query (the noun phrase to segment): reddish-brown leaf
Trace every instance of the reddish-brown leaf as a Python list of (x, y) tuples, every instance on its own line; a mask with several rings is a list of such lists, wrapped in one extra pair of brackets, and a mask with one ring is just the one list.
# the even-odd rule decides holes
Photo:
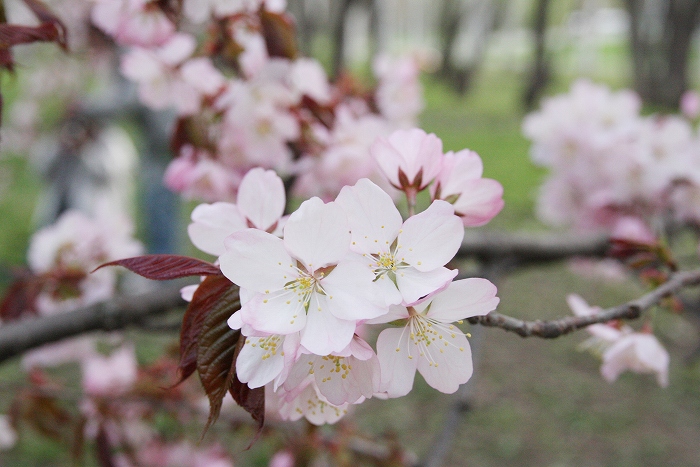
[(264, 423), (265, 407), (265, 387), (250, 389), (245, 383), (241, 383), (235, 375), (229, 391), (232, 396), (238, 405), (247, 411), (251, 415), (257, 426), (257, 430), (256, 434), (248, 446), (249, 449), (261, 434)]
[(26, 313), (36, 314), (36, 299), (41, 289), (40, 279), (28, 272), (15, 280), (10, 286), (0, 304), (0, 318), (4, 321), (11, 321), (16, 320)]
[(294, 25), (289, 15), (274, 13), (263, 9), (260, 12), (260, 19), (266, 46), (269, 56), (293, 59), (297, 57), (298, 53), (296, 41), (296, 34)]
[(231, 386), (235, 375), (234, 356), (241, 331), (231, 329), (227, 323), (228, 318), (235, 312), (240, 309), (240, 301), (237, 286), (231, 285), (211, 307), (205, 318), (197, 340), (197, 371), (210, 403), (210, 412), (205, 429), (205, 434), (210, 425), (215, 422), (219, 415), (223, 399)]
[(212, 264), (198, 259), (185, 256), (161, 254), (134, 257), (118, 260), (103, 264), (94, 270), (107, 266), (122, 266), (137, 274), (152, 280), (167, 280), (191, 276), (203, 276), (220, 275), (221, 272), (218, 267)]
[(55, 29), (56, 33), (55, 38), (49, 40), (56, 41), (65, 51), (67, 48), (67, 29), (61, 20), (40, 0), (24, 0), (24, 2), (42, 23), (40, 26), (49, 25)]
[(198, 343), (204, 322), (214, 307), (219, 306), (222, 300), (228, 300), (227, 305), (234, 311), (240, 308), (240, 301), (238, 297), (238, 288), (222, 275), (214, 275), (206, 278), (198, 287), (183, 317), (180, 339), (180, 360), (178, 368), (179, 378), (178, 384), (185, 380), (197, 370), (197, 361)]

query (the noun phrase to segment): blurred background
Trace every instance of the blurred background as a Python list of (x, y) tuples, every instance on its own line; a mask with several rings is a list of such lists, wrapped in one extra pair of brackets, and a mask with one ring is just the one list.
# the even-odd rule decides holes
[[(533, 205), (545, 171), (530, 162), (529, 143), (521, 133), (522, 118), (546, 96), (567, 91), (574, 80), (585, 77), (616, 89), (631, 88), (641, 95), (647, 112), (676, 112), (682, 92), (700, 86), (700, 2), (693, 0), (288, 0), (288, 8), (296, 18), (302, 52), (320, 60), (331, 77), (349, 73), (370, 81), (371, 58), (380, 52), (415, 55), (422, 65), (425, 106), (420, 121), (422, 128), (441, 137), (447, 150), (473, 149), (484, 159), (484, 175), (502, 182), (506, 207), (488, 226), (477, 228), (485, 233), (497, 230), (538, 232), (548, 230), (535, 218)], [(576, 348), (586, 337), (583, 332), (551, 341), (521, 338), (498, 329), (475, 330), (476, 372), (470, 384), (469, 406), (456, 430), (456, 440), (444, 465), (497, 466), (700, 466), (700, 361), (694, 351), (700, 343), (696, 327), (687, 325), (687, 317), (671, 315), (657, 333), (671, 354), (670, 387), (660, 389), (652, 377), (627, 373), (610, 385), (599, 375), (599, 361)], [(101, 93), (99, 80), (113, 72), (108, 66), (91, 77), (36, 75), (35, 64), (74, 61), (79, 70), (85, 56), (64, 55), (52, 45), (37, 44), (18, 51), (16, 75), (3, 74), (1, 84), (5, 101), (0, 161), (0, 295), (11, 281), (13, 269), (25, 263), (28, 238), (37, 227), (49, 222), (52, 179), (47, 138), (66, 118), (64, 81), (84, 83), (66, 93), (76, 101)], [(598, 306), (611, 306), (638, 296), (643, 290), (632, 281), (588, 274), (568, 263), (520, 270), (499, 280), (500, 312), (525, 319), (546, 319), (570, 314), (564, 298), (574, 291)], [(134, 188), (124, 202), (136, 215), (138, 230), (150, 250), (195, 254), (183, 233), (193, 204), (181, 203), (163, 192), (147, 193), (158, 182), (168, 156), (138, 157), (150, 140), (140, 133), (134, 121), (122, 121), (117, 143), (121, 166), (109, 168), (129, 178)], [(431, 389), (417, 377), (417, 390), (405, 399), (367, 402), (358, 408), (355, 423), (366, 432), (395, 437), (421, 456), (433, 445), (452, 399)], [(40, 438), (25, 437), (14, 454), (0, 454), (0, 465), (64, 465), (60, 447)], [(13, 392), (22, 378), (15, 361), (0, 366), (0, 391)], [(148, 202), (163, 212), (165, 204), (176, 221), (150, 222)], [(260, 465), (262, 445), (243, 455), (242, 465)], [(29, 106), (24, 95), (45, 87), (41, 108)], [(46, 1), (60, 17), (76, 2)], [(148, 361), (153, 343), (139, 350), (139, 358)], [(141, 340), (146, 332), (131, 331)], [(133, 177), (140, 171), (147, 179)]]

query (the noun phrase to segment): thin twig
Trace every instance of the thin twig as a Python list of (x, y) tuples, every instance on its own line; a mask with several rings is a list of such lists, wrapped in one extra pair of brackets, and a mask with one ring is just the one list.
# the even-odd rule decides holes
[(547, 321), (538, 320), (534, 321), (526, 321), (491, 311), (488, 315), (468, 318), (469, 323), (493, 327), (498, 327), (515, 333), (523, 337), (555, 338), (564, 335), (593, 324), (603, 323), (619, 319), (629, 320), (638, 318), (643, 312), (659, 302), (664, 298), (685, 287), (700, 284), (700, 269), (675, 273), (668, 281), (652, 291), (634, 300), (602, 311), (596, 314), (587, 316), (573, 316)]

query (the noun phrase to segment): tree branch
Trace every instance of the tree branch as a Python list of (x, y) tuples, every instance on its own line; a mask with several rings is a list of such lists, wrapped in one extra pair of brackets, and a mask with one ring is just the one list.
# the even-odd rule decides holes
[(485, 231), (480, 233), (466, 234), (458, 253), (458, 257), (473, 257), (483, 262), (502, 260), (507, 258), (520, 265), (531, 263), (543, 263), (561, 260), (576, 256), (604, 257), (609, 247), (608, 236), (590, 236), (584, 237), (567, 234), (560, 235), (548, 234), (512, 234)]
[(0, 326), (0, 363), (25, 351), (66, 338), (96, 330), (111, 331), (125, 328), (130, 325), (143, 323), (149, 317), (163, 313), (185, 305), (178, 291), (184, 283), (178, 281), (157, 288), (157, 289), (140, 295), (118, 296), (110, 300), (69, 312), (65, 313), (14, 322)]
[(525, 337), (555, 338), (593, 324), (603, 323), (618, 319), (637, 319), (642, 313), (668, 296), (684, 287), (700, 285), (700, 269), (679, 272), (672, 275), (668, 281), (652, 291), (635, 300), (607, 309), (594, 315), (584, 316), (572, 316), (549, 321), (526, 321), (491, 311), (488, 315), (473, 317), (467, 320), (472, 324), (479, 324), (485, 326), (498, 327)]

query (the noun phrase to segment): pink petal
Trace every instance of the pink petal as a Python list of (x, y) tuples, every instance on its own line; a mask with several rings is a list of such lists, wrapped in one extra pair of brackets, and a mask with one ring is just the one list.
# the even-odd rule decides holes
[(463, 226), (480, 226), (486, 224), (502, 210), (504, 203), (502, 198), (503, 192), (503, 187), (498, 181), (491, 179), (485, 179), (482, 178), (463, 183), (461, 194), (454, 205), (455, 213), (462, 218)]
[(301, 331), (307, 323), (305, 310), (302, 303), (298, 301), (295, 293), (290, 291), (257, 295), (247, 303), (241, 307), (241, 321), (256, 330), (265, 333), (286, 335)]
[(496, 295), (497, 291), (496, 286), (486, 279), (476, 278), (469, 278), (453, 282), (443, 291), (433, 296), (427, 316), (434, 319), (445, 323), (449, 323), (475, 316), (485, 315), (496, 308), (500, 300)]
[(350, 241), (350, 235), (347, 223), (347, 218), (341, 207), (334, 203), (325, 204), (318, 198), (314, 197), (302, 203), (298, 210), (291, 214), (284, 228), (284, 243), (290, 254), (303, 263), (306, 268), (310, 271), (337, 263), (343, 258), (349, 249)]
[(188, 227), (188, 233), (191, 241), (196, 247), (205, 252), (216, 256), (220, 256), (226, 251), (224, 247), (224, 239), (232, 233), (248, 228), (238, 209), (234, 204), (222, 202), (218, 202), (213, 204), (201, 204), (194, 209), (191, 215), (192, 222)]
[(279, 176), (273, 171), (260, 168), (254, 168), (247, 173), (240, 184), (237, 199), (237, 204), (242, 214), (257, 228), (267, 231), (278, 221), (284, 212), (286, 197), (283, 183)]
[(340, 262), (322, 281), (322, 285), (328, 298), (329, 310), (338, 318), (344, 320), (360, 320), (376, 318), (386, 313), (387, 309), (384, 305), (385, 301), (378, 286), (373, 282), (374, 274), (360, 262), (352, 259), (347, 259)]
[(444, 287), (458, 274), (458, 270), (450, 270), (444, 267), (440, 267), (431, 271), (423, 272), (412, 267), (408, 267), (397, 270), (396, 277), (398, 288), (401, 293), (404, 304), (411, 304), (419, 300), (420, 298), (430, 294)]
[(409, 354), (409, 337), (410, 331), (405, 328), (390, 328), (381, 332), (377, 340), (377, 354), (380, 362), (381, 374), (381, 381), (380, 390), (386, 392), (388, 396), (392, 398), (404, 396), (412, 389), (418, 362), (415, 349)]
[(453, 208), (449, 203), (436, 199), (427, 210), (410, 218), (404, 223), (402, 231), (399, 235), (396, 257), (421, 271), (429, 271), (444, 265), (454, 257), (460, 247), (464, 234), (464, 228), (459, 218), (453, 214)]
[(263, 386), (272, 381), (282, 372), (284, 365), (284, 358), (282, 350), (282, 342), (285, 337), (277, 336), (270, 336), (268, 337), (245, 337), (246, 341), (237, 358), (236, 363), (236, 373), (238, 378), (242, 383), (246, 383), (251, 389)]
[(392, 199), (387, 193), (368, 179), (361, 179), (352, 187), (347, 186), (342, 189), (336, 200), (346, 213), (352, 236), (351, 250), (362, 253), (369, 253), (388, 252), (391, 244), (396, 238), (402, 225), (403, 220)]
[(268, 233), (255, 229), (248, 229), (234, 233), (225, 239), (226, 252), (220, 257), (220, 267), (223, 274), (233, 282), (243, 288), (247, 288), (259, 293), (284, 289), (285, 284), (297, 277), (294, 262), (285, 249), (282, 240)]
[(473, 372), (471, 350), (467, 338), (460, 332), (450, 333), (443, 329), (434, 326), (430, 329), (436, 333), (433, 345), (427, 346), (424, 357), (416, 357), (418, 370), (430, 386), (444, 393), (450, 394), (455, 392), (461, 384), (466, 383), (470, 378)]
[(339, 319), (330, 311), (331, 307), (329, 300), (325, 295), (315, 294), (312, 298), (308, 311), (306, 326), (302, 332), (301, 341), (301, 345), (313, 353), (319, 355), (327, 355), (333, 352), (338, 352), (343, 350), (350, 342), (354, 334), (356, 322), (347, 320)]

